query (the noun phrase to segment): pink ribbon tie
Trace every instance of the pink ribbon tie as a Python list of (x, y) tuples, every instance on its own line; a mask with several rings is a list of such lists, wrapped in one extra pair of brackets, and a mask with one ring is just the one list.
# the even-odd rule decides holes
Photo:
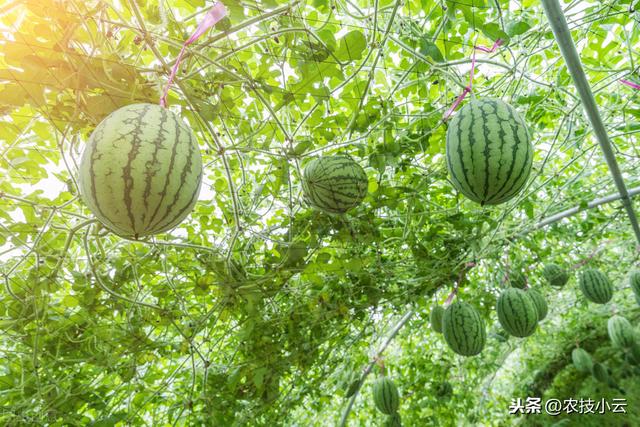
[(633, 88), (637, 90), (640, 90), (640, 85), (625, 79), (621, 79), (620, 82), (621, 83)]
[(172, 84), (183, 58), (186, 47), (197, 40), (209, 29), (226, 16), (227, 10), (222, 2), (217, 2), (207, 13), (202, 21), (201, 21), (196, 30), (185, 42), (182, 47), (169, 76), (169, 78), (162, 95), (160, 99), (160, 105), (166, 108), (168, 92)]
[(476, 49), (488, 53), (492, 53), (496, 51), (503, 43), (502, 39), (497, 39), (491, 48), (489, 48), (482, 46), (474, 46), (474, 49), (472, 57), (472, 63), (470, 72), (470, 76), (469, 85), (464, 88), (462, 94), (458, 97), (454, 103), (447, 111), (444, 116), (444, 121), (448, 120), (453, 113), (466, 97), (470, 93), (472, 92), (473, 80), (475, 71), (476, 63)]

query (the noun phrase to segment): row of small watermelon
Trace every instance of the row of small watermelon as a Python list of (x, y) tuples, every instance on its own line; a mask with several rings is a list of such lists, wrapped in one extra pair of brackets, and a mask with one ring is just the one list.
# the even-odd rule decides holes
[[(496, 309), (499, 322), (504, 330), (509, 334), (516, 337), (528, 337), (534, 333), (539, 322), (547, 316), (548, 306), (544, 296), (537, 289), (526, 287), (526, 278), (522, 279), (521, 273), (511, 275), (510, 282), (511, 286), (503, 290), (497, 300)], [(486, 331), (484, 321), (476, 309), (468, 303), (457, 301), (445, 308), (438, 305), (433, 307), (430, 314), (430, 324), (437, 333), (442, 333), (447, 344), (455, 352), (464, 356), (478, 355), (484, 347), (486, 340)], [(598, 270), (586, 269), (580, 275), (580, 288), (584, 296), (590, 301), (601, 304), (607, 303), (613, 296), (613, 287), (607, 276)], [(549, 284), (555, 287), (562, 287), (568, 282), (569, 274), (557, 264), (549, 264), (544, 269), (543, 274)], [(616, 331), (616, 340), (630, 342), (628, 330), (620, 326), (626, 319), (616, 316), (613, 324), (617, 326), (613, 330), (610, 322), (609, 331)], [(631, 272), (630, 283), (640, 303), (640, 272)]]
[(594, 363), (591, 355), (585, 349), (577, 347), (573, 350), (571, 356), (573, 364), (578, 371), (584, 373), (592, 375), (597, 381), (604, 383), (614, 388), (619, 388), (610, 374), (610, 370), (602, 363), (598, 362)]
[[(78, 181), (80, 192), (86, 204), (99, 221), (117, 234), (135, 238), (159, 233), (175, 227), (191, 212), (197, 200), (202, 180), (202, 160), (197, 140), (191, 129), (175, 114), (159, 105), (149, 104), (133, 104), (119, 109), (109, 115), (95, 128), (84, 150), (80, 164)], [(511, 199), (522, 190), (530, 173), (533, 156), (533, 148), (526, 125), (513, 107), (497, 99), (473, 100), (463, 107), (450, 123), (447, 133), (446, 150), (447, 164), (454, 187), (467, 197), (481, 204), (499, 204)], [(342, 214), (360, 204), (367, 194), (368, 182), (366, 173), (358, 163), (346, 156), (325, 156), (311, 160), (304, 169), (302, 183), (304, 200), (311, 206), (327, 213)]]
[[(629, 364), (636, 366), (640, 366), (640, 336), (629, 321), (623, 315), (615, 314), (608, 319), (607, 328), (608, 335), (614, 347), (618, 348), (624, 353), (624, 357)], [(579, 347), (572, 350), (571, 357), (573, 364), (578, 371), (585, 373), (592, 374), (595, 379), (608, 385), (615, 388), (620, 388), (611, 377), (610, 372), (604, 364), (597, 362), (594, 363), (590, 354), (584, 349)], [(640, 304), (640, 271), (632, 271), (629, 276), (629, 284), (635, 295), (636, 301)]]
[[(620, 315), (616, 314), (609, 318), (607, 325), (608, 334), (613, 346), (621, 350), (624, 354), (625, 360), (631, 365), (636, 366), (640, 366), (640, 338), (637, 332), (626, 318)], [(578, 348), (573, 349), (571, 356), (573, 364), (578, 371), (585, 373), (592, 374), (595, 379), (608, 385), (614, 388), (620, 388), (610, 375), (609, 370), (603, 363), (597, 362), (594, 363), (591, 355), (584, 348)]]
[[(534, 150), (526, 124), (514, 108), (498, 99), (475, 99), (464, 106), (451, 122), (447, 130), (446, 145), (447, 165), (453, 186), (468, 198), (482, 205), (503, 203), (515, 197), (525, 186), (531, 170)], [(327, 156), (313, 159), (305, 169), (302, 183), (305, 201), (310, 205), (326, 213), (344, 213), (361, 203), (367, 193), (367, 176), (361, 166), (347, 156)]]
[[(435, 331), (443, 334), (445, 341), (454, 352), (464, 356), (473, 356), (479, 354), (483, 349), (486, 342), (486, 330), (484, 321), (478, 311), (470, 304), (457, 300), (445, 309), (440, 306), (434, 306), (429, 317), (432, 327)], [(546, 301), (541, 293), (534, 289), (530, 289), (526, 291), (515, 288), (506, 288), (499, 296), (496, 306), (499, 321), (504, 330), (511, 335), (517, 337), (526, 337), (531, 335), (535, 330), (539, 321), (543, 320), (547, 315), (548, 309)]]
[[(584, 269), (579, 277), (579, 288), (586, 299), (594, 303), (601, 304), (606, 304), (611, 300), (614, 290), (613, 284), (605, 274), (599, 270), (595, 269)], [(555, 264), (550, 264), (544, 267), (543, 274), (549, 284), (554, 287), (563, 287), (567, 282), (569, 278), (567, 271)], [(630, 271), (628, 278), (629, 284), (635, 295), (636, 300), (640, 305), (640, 271)]]

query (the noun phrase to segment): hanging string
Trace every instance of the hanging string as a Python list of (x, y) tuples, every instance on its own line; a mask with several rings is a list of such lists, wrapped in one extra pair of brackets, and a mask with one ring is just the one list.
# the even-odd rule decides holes
[(209, 29), (227, 15), (227, 10), (222, 2), (217, 2), (207, 13), (202, 21), (201, 21), (196, 30), (183, 45), (170, 74), (169, 79), (166, 85), (163, 93), (160, 99), (160, 106), (167, 108), (167, 99), (168, 93), (184, 55), (186, 47), (188, 46), (197, 40)]
[(640, 85), (625, 79), (619, 79), (620, 83), (624, 84), (635, 89), (640, 90)]
[(472, 92), (473, 79), (474, 77), (476, 62), (476, 49), (488, 53), (492, 53), (496, 51), (503, 43), (502, 39), (497, 39), (491, 48), (489, 48), (482, 46), (475, 46), (473, 51), (471, 68), (470, 73), (469, 85), (465, 87), (462, 93), (456, 100), (449, 110), (445, 113), (444, 117), (444, 121), (447, 121), (452, 114), (456, 109), (462, 102), (468, 94)]

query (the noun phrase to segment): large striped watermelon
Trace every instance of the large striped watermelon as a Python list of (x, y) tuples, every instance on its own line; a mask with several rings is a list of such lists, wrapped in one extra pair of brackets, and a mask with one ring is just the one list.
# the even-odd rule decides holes
[(580, 288), (587, 299), (595, 303), (604, 304), (611, 300), (613, 293), (613, 287), (607, 276), (598, 270), (592, 269), (585, 269), (580, 276), (579, 283)]
[(302, 186), (305, 201), (311, 206), (326, 213), (342, 214), (359, 205), (367, 194), (368, 184), (368, 178), (363, 168), (349, 157), (340, 155), (326, 156), (313, 159), (306, 166), (303, 173)]
[(379, 377), (373, 385), (373, 396), (375, 405), (378, 409), (380, 411), (385, 414), (390, 415), (396, 412), (399, 407), (399, 394), (396, 386), (392, 380), (387, 377)]
[(486, 340), (486, 331), (484, 321), (476, 309), (468, 303), (457, 301), (450, 305), (445, 311), (443, 318), (443, 334), (446, 342), (453, 351), (464, 356), (471, 356), (479, 354), (484, 347)]
[(483, 205), (488, 204), (493, 205), (505, 202), (516, 196), (526, 183), (531, 170), (534, 150), (524, 121), (513, 107), (498, 99), (475, 99), (464, 106), (449, 124), (446, 141), (446, 152), (448, 169), (455, 188), (470, 199)]
[(499, 322), (508, 333), (516, 337), (526, 337), (531, 335), (535, 331), (538, 321), (538, 312), (536, 306), (531, 298), (525, 291), (515, 288), (506, 288), (499, 297), (496, 305)]
[(107, 116), (93, 131), (84, 150), (79, 169), (79, 189), (85, 203), (100, 222), (117, 234), (133, 238), (160, 233), (175, 227), (190, 213), (198, 198), (202, 173), (201, 155), (193, 132), (177, 115), (159, 105), (149, 104), (133, 104), (121, 108)]
[(544, 277), (551, 286), (556, 287), (562, 287), (568, 282), (569, 276), (567, 272), (561, 266), (551, 263), (544, 266), (543, 273)]
[(607, 327), (609, 336), (612, 342), (615, 346), (627, 349), (631, 348), (636, 341), (636, 334), (630, 322), (625, 318), (619, 315), (613, 315), (608, 321)]

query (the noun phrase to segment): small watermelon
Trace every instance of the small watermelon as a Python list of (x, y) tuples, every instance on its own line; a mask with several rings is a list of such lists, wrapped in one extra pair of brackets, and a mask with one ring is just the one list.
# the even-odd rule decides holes
[(527, 279), (525, 275), (522, 271), (518, 270), (514, 270), (508, 274), (508, 278), (510, 286), (520, 289), (525, 289), (527, 285)]
[(578, 371), (585, 373), (591, 373), (593, 368), (593, 363), (591, 355), (585, 350), (581, 348), (575, 348), (572, 352), (571, 356), (574, 365)]
[(531, 170), (534, 151), (526, 124), (513, 107), (499, 99), (473, 99), (458, 112), (449, 125), (446, 138), (446, 151), (447, 165), (454, 187), (468, 198), (482, 205), (494, 205), (506, 202), (516, 196), (522, 189), (526, 183)]
[(373, 393), (374, 403), (380, 412), (390, 415), (398, 411), (399, 405), (399, 395), (398, 390), (394, 382), (387, 377), (379, 377), (373, 385)]
[(609, 336), (612, 342), (615, 346), (627, 349), (631, 348), (636, 341), (636, 334), (630, 322), (625, 318), (619, 315), (613, 315), (608, 321), (607, 327)]
[(499, 297), (496, 305), (499, 321), (503, 328), (511, 335), (517, 337), (526, 337), (531, 335), (535, 331), (538, 321), (538, 314), (536, 306), (533, 301), (525, 291), (514, 288), (506, 288)]
[(202, 175), (202, 165), (201, 156), (196, 138), (188, 125), (172, 112), (158, 105), (150, 104), (133, 104), (121, 108), (110, 114), (95, 128), (86, 145), (80, 162), (78, 179), (80, 195), (96, 218), (106, 227), (121, 236), (136, 238), (160, 233), (176, 226), (190, 213), (198, 199)]
[(448, 400), (452, 397), (453, 393), (453, 388), (450, 382), (446, 381), (441, 381), (432, 385), (432, 392), (437, 399), (444, 401)]
[(586, 269), (581, 273), (579, 280), (579, 285), (582, 292), (587, 299), (595, 303), (604, 304), (611, 300), (613, 293), (613, 287), (607, 276), (598, 270), (592, 269)]
[(441, 306), (437, 305), (432, 308), (430, 315), (430, 321), (432, 329), (438, 333), (442, 333), (442, 322), (443, 316), (445, 309)]
[(542, 321), (547, 316), (548, 312), (548, 306), (546, 301), (542, 293), (535, 289), (529, 288), (526, 292), (529, 296), (533, 302), (536, 308), (538, 316), (538, 321)]
[(568, 282), (569, 276), (567, 272), (563, 268), (556, 264), (551, 263), (544, 266), (543, 272), (543, 276), (551, 286), (556, 287), (562, 287)]
[(340, 155), (326, 156), (313, 159), (306, 165), (303, 175), (302, 184), (304, 199), (309, 205), (325, 213), (342, 214), (360, 204), (367, 194), (368, 184), (368, 178), (363, 168), (349, 157)]
[(484, 321), (476, 309), (468, 303), (457, 301), (450, 305), (445, 311), (443, 318), (443, 334), (446, 342), (453, 351), (464, 356), (473, 356), (479, 354), (484, 347), (486, 340), (486, 331)]

